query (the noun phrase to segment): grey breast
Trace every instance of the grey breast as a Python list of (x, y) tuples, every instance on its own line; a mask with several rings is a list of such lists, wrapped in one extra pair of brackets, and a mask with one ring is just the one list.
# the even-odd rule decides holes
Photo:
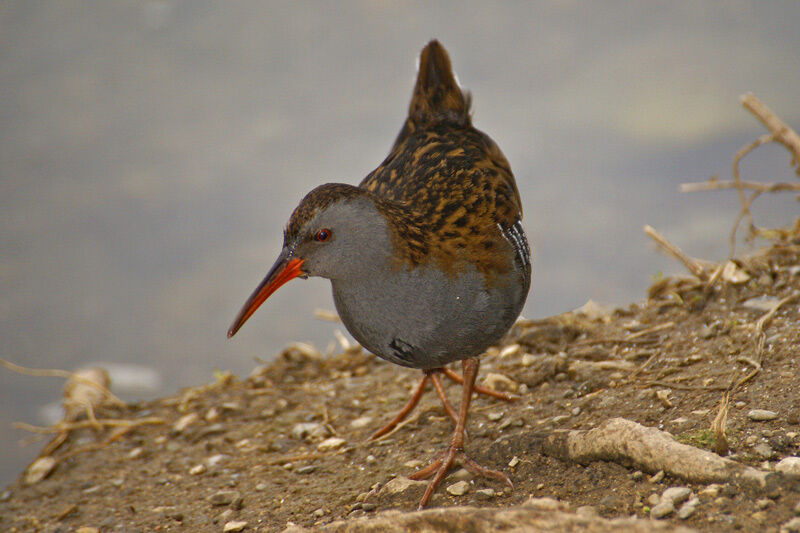
[(477, 355), (501, 338), (510, 327), (520, 312), (526, 298), (528, 285), (523, 267), (515, 270), (517, 276), (509, 276), (505, 283), (488, 289), (483, 275), (471, 268), (453, 277), (431, 266), (421, 266), (411, 269), (389, 270), (351, 282), (344, 280), (332, 280), (334, 301), (338, 312), (348, 330), (364, 347), (384, 359), (403, 366), (426, 369), (439, 367), (454, 361)]

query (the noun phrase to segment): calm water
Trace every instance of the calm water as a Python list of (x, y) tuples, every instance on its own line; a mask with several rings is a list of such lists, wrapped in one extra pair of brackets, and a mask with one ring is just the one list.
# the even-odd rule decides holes
[[(534, 248), (534, 281), (525, 316), (545, 316), (577, 307), (590, 298), (619, 305), (642, 297), (651, 275), (680, 268), (655, 252), (640, 229), (649, 222), (693, 255), (719, 260), (727, 255), (727, 233), (737, 205), (733, 194), (679, 195), (679, 183), (729, 175), (731, 155), (763, 130), (737, 103), (738, 94), (753, 91), (797, 128), (800, 124), (797, 102), (800, 4), (792, 2), (660, 3), (593, 2), (477, 3), (370, 2), (266, 4), (185, 2), (2, 3), (0, 13), (0, 357), (33, 367), (71, 369), (88, 364), (129, 365), (113, 374), (128, 398), (149, 397), (208, 381), (216, 367), (243, 373), (293, 340), (307, 340), (325, 348), (336, 325), (312, 319), (314, 308), (332, 308), (329, 284), (321, 280), (296, 281), (275, 294), (232, 341), (225, 341), (226, 328), (279, 249), (283, 224), (301, 195), (324, 181), (357, 182), (383, 159), (402, 122), (413, 82), (416, 55), (429, 38), (438, 37), (449, 50), (461, 82), (474, 93), (475, 124), (498, 141), (514, 168), (524, 203), (526, 227)], [(40, 408), (60, 397), (61, 381), (0, 372), (0, 486), (11, 480), (36, 450), (16, 445), (26, 434), (9, 427), (15, 419), (41, 424)], [(744, 164), (745, 175), (751, 179), (791, 180), (785, 154), (769, 147)], [(792, 199), (762, 199), (761, 221), (785, 224), (798, 210)]]

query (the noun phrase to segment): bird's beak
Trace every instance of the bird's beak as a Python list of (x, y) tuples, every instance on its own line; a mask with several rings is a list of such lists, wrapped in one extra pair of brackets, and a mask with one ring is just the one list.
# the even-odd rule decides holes
[(281, 254), (264, 279), (255, 290), (248, 299), (237, 316), (227, 333), (228, 338), (232, 337), (258, 308), (266, 299), (282, 285), (296, 277), (306, 275), (301, 269), (304, 260), (299, 258), (293, 257), (286, 247)]

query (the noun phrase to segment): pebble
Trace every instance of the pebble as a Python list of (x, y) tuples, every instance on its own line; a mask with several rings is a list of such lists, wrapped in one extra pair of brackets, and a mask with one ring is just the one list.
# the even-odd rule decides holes
[(670, 501), (673, 505), (677, 505), (687, 500), (690, 496), (692, 491), (687, 487), (680, 487), (671, 487), (667, 489), (662, 493), (660, 501)]
[(793, 519), (781, 525), (780, 529), (780, 533), (800, 533), (800, 518), (793, 518)]
[(800, 476), (800, 457), (792, 456), (788, 456), (783, 459), (777, 463), (774, 467), (776, 471), (779, 471), (787, 474)]
[(658, 494), (654, 493), (652, 493), (648, 498), (648, 503), (649, 503), (651, 507), (656, 505), (661, 502), (661, 498)]
[(753, 452), (760, 457), (765, 459), (769, 459), (774, 456), (774, 451), (769, 444), (762, 442), (753, 447)]
[(224, 525), (223, 530), (224, 533), (230, 533), (241, 532), (247, 527), (248, 523), (245, 521), (229, 521)]
[(504, 417), (504, 413), (502, 412), (492, 412), (487, 414), (487, 418), (491, 421), (497, 421)]
[(369, 416), (365, 416), (354, 419), (350, 422), (350, 427), (354, 429), (358, 429), (363, 428), (367, 426), (372, 422), (373, 418)]
[(589, 505), (583, 505), (575, 508), (575, 514), (579, 516), (590, 518), (598, 517), (599, 515), (597, 510), (593, 506)]
[(385, 484), (380, 490), (381, 495), (389, 496), (411, 494), (417, 491), (421, 494), (426, 488), (428, 483), (425, 481), (416, 481), (400, 476), (398, 476)]
[(719, 494), (721, 486), (717, 484), (710, 484), (705, 488), (699, 491), (699, 496), (710, 499), (716, 498)]
[(298, 468), (295, 473), (302, 474), (308, 474), (313, 473), (316, 469), (317, 467), (313, 465), (309, 465)]
[(634, 471), (631, 475), (631, 479), (635, 481), (642, 479), (643, 475), (643, 474), (641, 471), (637, 470), (638, 471)]
[(255, 490), (260, 491), (264, 491), (268, 489), (269, 487), (269, 485), (265, 483), (261, 482), (263, 483), (260, 483), (255, 486)]
[(211, 456), (206, 459), (206, 465), (209, 467), (213, 467), (217, 465), (219, 463), (226, 458), (226, 455), (222, 454), (216, 454), (212, 456)]
[(678, 512), (678, 519), (685, 520), (692, 516), (696, 510), (699, 503), (699, 498), (693, 497), (684, 503), (680, 508)]
[(189, 474), (192, 475), (199, 475), (205, 473), (207, 469), (206, 469), (205, 465), (201, 464), (198, 464), (189, 469)]
[(447, 492), (454, 496), (461, 496), (465, 494), (469, 491), (470, 487), (469, 482), (461, 480), (447, 487)]
[(318, 518), (322, 518), (325, 514), (325, 513), (324, 509), (320, 508), (317, 508), (312, 514), (313, 517)]
[(537, 357), (531, 354), (526, 353), (522, 356), (521, 361), (522, 366), (528, 367), (533, 365), (536, 361)]
[(324, 440), (317, 445), (317, 449), (320, 451), (328, 451), (337, 449), (344, 445), (346, 441), (345, 439), (337, 437), (331, 437)]
[(421, 467), (424, 463), (423, 461), (414, 459), (416, 460), (410, 460), (404, 463), (404, 466), (410, 468), (417, 468)]
[(30, 485), (37, 483), (47, 477), (55, 467), (57, 463), (52, 457), (47, 456), (39, 458), (30, 465), (25, 474), (25, 484)]
[(363, 511), (367, 512), (371, 512), (376, 510), (377, 506), (378, 505), (372, 502), (366, 502), (362, 504), (362, 507)]
[(571, 410), (571, 414), (574, 416), (576, 416), (580, 415), (581, 411), (581, 408), (579, 407), (575, 407)]
[(518, 385), (512, 380), (503, 374), (495, 373), (488, 373), (485, 377), (482, 383), (484, 386), (494, 390), (516, 392)]
[(669, 515), (675, 511), (675, 508), (671, 501), (663, 501), (652, 507), (650, 513), (651, 519), (659, 519), (664, 518)]
[(508, 465), (510, 468), (514, 468), (515, 467), (519, 464), (520, 460), (517, 456), (515, 456), (509, 461)]
[(228, 490), (223, 490), (217, 492), (213, 494), (208, 498), (210, 503), (215, 506), (224, 506), (230, 504), (242, 495), (238, 491)]
[(754, 421), (768, 421), (776, 419), (778, 415), (776, 412), (768, 410), (762, 409), (752, 409), (747, 414), (748, 418)]
[(665, 475), (664, 471), (662, 470), (661, 470), (649, 478), (649, 482), (652, 483), (658, 483), (664, 479)]
[(477, 498), (483, 500), (487, 500), (495, 497), (497, 493), (494, 489), (490, 488), (486, 488), (484, 489), (480, 489), (474, 492)]
[(375, 456), (371, 454), (365, 458), (365, 461), (370, 464), (375, 463), (377, 460)]
[(200, 418), (198, 414), (193, 412), (183, 416), (175, 422), (172, 429), (177, 433), (181, 433), (191, 425), (197, 422)]
[(555, 424), (558, 424), (567, 420), (570, 418), (570, 415), (559, 415), (552, 417), (551, 422)]
[(99, 533), (100, 530), (98, 528), (87, 526), (83, 526), (78, 528), (74, 531), (77, 533)]
[(141, 447), (137, 447), (133, 449), (127, 454), (128, 459), (136, 459), (142, 456), (144, 452), (143, 448)]
[(472, 479), (472, 474), (467, 470), (461, 467), (460, 469), (450, 476), (449, 476), (452, 480), (457, 481), (468, 481)]
[(762, 498), (764, 499), (760, 499), (756, 500), (755, 504), (756, 506), (759, 510), (763, 510), (772, 505), (774, 502), (768, 498)]
[(312, 440), (322, 440), (331, 435), (329, 431), (323, 424), (313, 423), (301, 423), (294, 425), (291, 431), (291, 436), (300, 440), (308, 438)]

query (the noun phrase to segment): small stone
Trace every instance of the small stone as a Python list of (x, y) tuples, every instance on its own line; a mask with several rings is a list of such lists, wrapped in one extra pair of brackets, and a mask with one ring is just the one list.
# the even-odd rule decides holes
[(189, 474), (192, 475), (198, 475), (202, 474), (206, 472), (206, 466), (202, 464), (198, 464), (189, 469)]
[(768, 498), (764, 498), (756, 500), (755, 504), (756, 506), (759, 510), (763, 510), (772, 505), (773, 505), (774, 502)]
[(502, 412), (492, 412), (487, 414), (487, 418), (491, 421), (497, 421), (504, 417), (504, 413)]
[(468, 481), (472, 479), (472, 475), (467, 469), (461, 468), (453, 474), (449, 476), (452, 480), (457, 481)]
[(527, 353), (522, 355), (521, 362), (522, 366), (528, 367), (533, 365), (536, 361), (537, 359), (538, 358), (533, 355)]
[(316, 469), (317, 467), (313, 465), (308, 465), (298, 468), (296, 471), (297, 474), (301, 474), (301, 475), (313, 473)]
[(330, 436), (330, 432), (324, 425), (317, 423), (300, 423), (293, 426), (291, 433), (292, 437), (301, 440), (306, 439), (314, 441), (315, 440), (323, 440), (329, 436)]
[(648, 497), (648, 503), (649, 503), (651, 507), (656, 505), (661, 502), (661, 498), (658, 494), (654, 493)]
[(600, 516), (594, 506), (588, 505), (583, 505), (575, 508), (575, 515), (582, 516), (588, 518), (594, 518)]
[(416, 498), (421, 496), (428, 484), (426, 481), (414, 481), (402, 476), (398, 476), (385, 484), (380, 490), (379, 495), (392, 497), (402, 495)]
[(661, 496), (661, 501), (669, 501), (675, 506), (687, 500), (691, 494), (691, 490), (687, 487), (670, 487), (663, 492)]
[(650, 517), (653, 519), (660, 519), (665, 517), (671, 514), (675, 511), (675, 507), (671, 501), (663, 501), (652, 507), (650, 513)]
[(760, 457), (765, 459), (769, 459), (774, 456), (774, 451), (769, 444), (762, 442), (753, 447), (753, 452)]
[(558, 415), (551, 418), (551, 422), (555, 424), (558, 424), (565, 421), (569, 419), (571, 417), (568, 415)]
[(410, 460), (404, 463), (404, 466), (410, 468), (417, 468), (421, 467), (424, 463), (423, 461), (414, 459), (416, 460)]
[(574, 416), (576, 416), (580, 415), (581, 411), (581, 408), (579, 407), (575, 407), (571, 410), (571, 414)]
[(754, 520), (758, 522), (763, 522), (768, 518), (768, 514), (764, 511), (758, 511), (751, 514), (750, 517)]
[(142, 447), (137, 447), (133, 449), (127, 454), (128, 459), (136, 459), (142, 456), (144, 452)]
[(800, 457), (792, 456), (788, 456), (783, 459), (776, 464), (774, 468), (777, 471), (792, 475), (800, 476)]
[(658, 483), (664, 479), (665, 475), (664, 471), (662, 470), (661, 470), (649, 478), (649, 482), (652, 483)]
[(754, 421), (768, 421), (776, 419), (778, 415), (776, 412), (768, 410), (762, 409), (752, 409), (747, 414), (748, 418)]
[(350, 427), (354, 429), (359, 429), (363, 428), (367, 426), (372, 422), (373, 418), (369, 416), (363, 416), (350, 421)]
[(643, 475), (643, 474), (641, 471), (637, 470), (638, 471), (634, 471), (631, 475), (631, 479), (635, 481), (642, 479)]
[(312, 516), (318, 519), (318, 518), (322, 518), (325, 514), (325, 513), (324, 509), (320, 508), (317, 508), (312, 514)]
[(696, 497), (690, 499), (683, 504), (678, 511), (678, 519), (685, 520), (692, 516), (696, 510), (699, 503), (699, 501)]
[(363, 511), (367, 512), (371, 512), (376, 510), (377, 506), (375, 503), (371, 502), (364, 502), (362, 506)]
[(509, 461), (508, 465), (510, 468), (514, 468), (515, 467), (519, 464), (520, 460), (517, 456), (515, 456)]
[(223, 531), (225, 533), (234, 533), (243, 531), (248, 525), (246, 521), (230, 521), (224, 524)]
[(516, 392), (518, 387), (516, 383), (505, 375), (497, 373), (488, 373), (485, 377), (482, 383), (484, 386), (494, 390)]
[(465, 494), (469, 491), (470, 487), (469, 482), (461, 480), (447, 487), (447, 492), (454, 496), (461, 496)]
[(780, 529), (780, 533), (800, 533), (800, 518), (793, 518), (793, 519), (781, 525)]
[(261, 492), (267, 490), (269, 487), (269, 485), (265, 483), (261, 482), (263, 483), (259, 483), (255, 486), (255, 490)]
[(474, 492), (477, 498), (482, 500), (486, 500), (494, 498), (497, 494), (495, 490), (491, 488), (486, 488), (484, 489), (480, 489)]
[(375, 456), (371, 454), (365, 458), (365, 461), (369, 464), (375, 463), (377, 460)]
[(210, 468), (215, 466), (220, 463), (220, 462), (226, 458), (226, 455), (222, 454), (216, 454), (212, 456), (211, 456), (206, 459), (206, 465)]
[(716, 498), (719, 494), (721, 486), (717, 484), (710, 484), (705, 488), (699, 491), (699, 495), (705, 499), (711, 499)]
[(341, 447), (346, 441), (345, 439), (337, 437), (331, 437), (324, 440), (317, 445), (317, 449), (320, 451), (328, 451), (337, 449)]
[(231, 504), (231, 503), (242, 495), (238, 491), (230, 490), (223, 490), (215, 493), (211, 495), (208, 499), (211, 504), (215, 506), (223, 506)]
[(745, 440), (745, 445), (750, 446), (752, 446), (756, 444), (759, 440), (759, 436), (757, 435), (749, 435)]
[(41, 457), (34, 461), (27, 469), (24, 480), (26, 485), (31, 485), (39, 482), (48, 476), (56, 466), (56, 461), (52, 457), (47, 456)]
[(504, 347), (500, 352), (499, 355), (500, 358), (504, 358), (517, 355), (520, 351), (520, 345), (516, 343)]
[(523, 504), (527, 507), (532, 507), (547, 511), (562, 511), (567, 509), (568, 505), (569, 504), (560, 502), (556, 499), (548, 497), (544, 497), (538, 498), (534, 497), (531, 497)]
[(197, 413), (192, 412), (182, 417), (176, 421), (172, 428), (175, 433), (180, 433), (187, 429), (191, 425), (195, 424), (200, 418)]
[(87, 526), (81, 526), (83, 527), (78, 527), (75, 531), (75, 533), (99, 533), (100, 530), (98, 528)]
[(205, 416), (205, 420), (209, 422), (216, 422), (220, 417), (220, 410), (216, 407), (212, 407), (206, 412)]

